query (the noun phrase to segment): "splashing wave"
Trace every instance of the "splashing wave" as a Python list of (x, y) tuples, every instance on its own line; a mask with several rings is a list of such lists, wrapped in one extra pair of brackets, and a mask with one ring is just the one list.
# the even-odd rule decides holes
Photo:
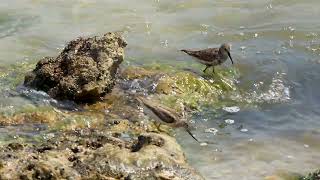
[(270, 85), (268, 86), (266, 90), (261, 90), (263, 89), (259, 87), (259, 85), (256, 86), (256, 90), (254, 90), (250, 92), (248, 92), (243, 95), (235, 94), (231, 96), (231, 99), (237, 101), (245, 102), (250, 103), (280, 103), (287, 102), (291, 99), (290, 94), (290, 89), (286, 84), (284, 78), (285, 73), (276, 73), (275, 77), (273, 77), (273, 78)]

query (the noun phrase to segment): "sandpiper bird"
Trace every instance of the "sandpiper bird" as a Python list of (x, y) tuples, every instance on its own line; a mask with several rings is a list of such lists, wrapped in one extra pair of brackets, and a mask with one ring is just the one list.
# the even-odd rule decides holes
[(232, 58), (230, 54), (230, 45), (225, 43), (220, 46), (220, 48), (211, 48), (200, 50), (184, 50), (186, 49), (180, 50), (191, 56), (195, 57), (197, 61), (201, 63), (202, 64), (206, 65), (206, 68), (202, 71), (204, 72), (210, 67), (212, 66), (213, 68), (213, 74), (214, 72), (214, 66), (220, 65), (221, 64), (225, 62), (228, 58), (229, 57), (233, 65), (233, 61)]
[(145, 108), (144, 109), (145, 113), (149, 115), (155, 120), (160, 123), (156, 126), (159, 128), (161, 124), (165, 124), (170, 126), (173, 127), (184, 127), (190, 136), (198, 142), (199, 142), (197, 138), (191, 133), (190, 128), (184, 116), (184, 114), (180, 115), (176, 112), (169, 108), (165, 106), (158, 104), (155, 103), (140, 96), (141, 97), (137, 97), (138, 101), (143, 104)]

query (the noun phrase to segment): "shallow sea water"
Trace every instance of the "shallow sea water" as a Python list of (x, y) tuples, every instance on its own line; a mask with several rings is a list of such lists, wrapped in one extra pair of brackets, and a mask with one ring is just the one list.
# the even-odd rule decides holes
[[(125, 65), (138, 65), (152, 63), (158, 63), (196, 67), (200, 73), (203, 67), (198, 65), (189, 57), (177, 51), (183, 48), (198, 48), (215, 47), (225, 42), (232, 43), (232, 55), (236, 65), (232, 68), (230, 60), (217, 70), (236, 68), (239, 73), (238, 86), (244, 93), (240, 96), (236, 94), (221, 98), (222, 101), (228, 101), (231, 106), (238, 106), (241, 111), (232, 113), (219, 109), (205, 109), (190, 116), (195, 128), (194, 132), (199, 139), (215, 143), (207, 146), (200, 146), (182, 130), (177, 130), (177, 139), (184, 149), (189, 162), (207, 179), (262, 179), (266, 176), (285, 171), (305, 173), (320, 167), (320, 30), (320, 1), (316, 0), (240, 0), (233, 1), (229, 0), (143, 0), (137, 1), (121, 0), (59, 0), (55, 1), (43, 0), (3, 0), (0, 4), (0, 65), (4, 68), (16, 63), (33, 62), (44, 56), (52, 56), (60, 52), (66, 42), (80, 36), (98, 35), (108, 31), (123, 31), (128, 42)], [(7, 113), (25, 105), (34, 104), (34, 100), (23, 97), (12, 97), (2, 90), (6, 88), (6, 82), (1, 82), (0, 110)], [(20, 130), (11, 130), (10, 128), (0, 130), (2, 134), (13, 133)], [(219, 130), (216, 134), (205, 132), (209, 127)], [(228, 119), (234, 120), (234, 124), (224, 122)]]

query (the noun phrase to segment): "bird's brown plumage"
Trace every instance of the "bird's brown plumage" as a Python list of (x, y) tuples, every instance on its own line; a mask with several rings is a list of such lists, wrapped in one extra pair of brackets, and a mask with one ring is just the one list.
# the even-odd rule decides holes
[[(203, 61), (205, 65), (211, 65), (215, 64), (215, 62), (211, 60), (220, 58), (218, 56), (219, 49), (217, 48), (207, 48), (209, 49), (197, 50), (180, 50), (186, 53), (191, 56), (198, 58), (198, 59)], [(218, 61), (217, 62), (218, 64)]]
[(231, 46), (228, 44), (223, 44), (218, 48), (209, 48), (201, 50), (185, 50), (187, 49), (180, 50), (191, 56), (195, 57), (197, 61), (201, 63), (202, 64), (206, 65), (206, 67), (204, 70), (205, 73), (206, 69), (212, 66), (213, 68), (213, 73), (214, 71), (214, 66), (220, 65), (221, 64), (225, 62), (228, 58), (229, 57), (233, 65), (233, 61), (231, 56), (230, 53)]
[(173, 125), (179, 121), (183, 121), (182, 120), (179, 114), (173, 111), (167, 107), (155, 103), (142, 97), (137, 97), (138, 100), (149, 109), (162, 121), (169, 124)]
[(192, 138), (199, 142), (197, 138), (192, 134), (189, 128), (189, 126), (187, 122), (184, 118), (184, 117), (180, 115), (171, 109), (167, 107), (154, 103), (142, 97), (137, 97), (138, 101), (155, 114), (161, 122), (159, 123), (165, 123), (168, 125), (175, 127), (184, 127), (185, 129)]

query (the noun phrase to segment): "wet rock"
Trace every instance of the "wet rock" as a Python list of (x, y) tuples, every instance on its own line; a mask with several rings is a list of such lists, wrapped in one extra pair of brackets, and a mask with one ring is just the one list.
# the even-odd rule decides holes
[(123, 79), (130, 80), (144, 78), (149, 78), (155, 75), (160, 73), (160, 71), (152, 70), (148, 70), (144, 68), (135, 66), (131, 66), (129, 67), (128, 67), (121, 72), (121, 76)]
[(300, 179), (298, 180), (320, 180), (320, 170), (317, 170), (317, 171), (310, 173), (304, 177), (300, 177)]
[[(168, 106), (177, 110), (176, 104), (183, 103), (188, 109), (199, 109), (199, 105), (214, 105), (216, 107), (219, 102), (219, 97), (225, 93), (237, 90), (235, 78), (236, 74), (233, 72), (225, 72), (220, 76), (204, 76), (188, 71), (180, 71), (171, 67), (148, 67), (148, 69), (143, 67), (129, 67), (121, 72), (121, 77), (125, 80), (119, 82), (125, 85), (120, 86), (124, 89), (134, 90), (135, 93), (140, 92), (144, 94), (157, 94), (162, 104)], [(132, 88), (130, 85), (135, 82), (139, 82), (139, 88)]]
[(72, 145), (71, 150), (73, 153), (78, 153), (82, 151), (80, 147), (78, 146), (73, 146)]
[(148, 145), (155, 145), (159, 147), (160, 147), (164, 144), (164, 140), (161, 137), (155, 136), (151, 134), (145, 134), (147, 135), (142, 135), (138, 136), (138, 139), (137, 143), (133, 144), (133, 146), (131, 148), (131, 152), (136, 152), (140, 150), (143, 146)]
[[(148, 142), (138, 152), (133, 152), (129, 149), (121, 148), (107, 144), (101, 148), (96, 151), (94, 157), (102, 157), (99, 161), (95, 158), (88, 157), (85, 161), (87, 163), (92, 163), (96, 164), (96, 168), (100, 169), (101, 173), (104, 174), (107, 172), (113, 174), (112, 177), (117, 177), (117, 178), (130, 176), (131, 179), (156, 179), (156, 173), (160, 173), (164, 171), (172, 173), (176, 177), (183, 177), (186, 179), (202, 179), (194, 172), (190, 171), (190, 169), (185, 166), (185, 158), (180, 148), (172, 137), (165, 135), (158, 134), (154, 133), (149, 133), (144, 135)], [(160, 145), (158, 142), (158, 138), (162, 139)], [(181, 170), (185, 168), (185, 171)]]
[[(37, 143), (31, 146), (24, 145), (24, 148), (18, 151), (7, 150), (3, 152), (0, 146), (0, 156), (3, 166), (0, 170), (1, 179), (31, 179), (35, 177), (63, 179), (204, 179), (195, 170), (188, 165), (182, 149), (172, 136), (159, 132), (151, 120), (143, 112), (135, 97), (136, 93), (130, 94), (117, 83), (112, 92), (105, 95), (102, 101), (79, 106), (83, 107), (81, 111), (75, 112), (53, 109), (49, 109), (43, 112), (31, 110), (27, 112), (18, 113), (14, 115), (21, 125), (26, 122), (46, 123), (48, 127), (44, 133), (40, 132)], [(143, 76), (129, 72), (123, 79), (140, 78), (139, 82), (147, 80), (158, 85), (162, 83), (163, 88), (168, 87), (166, 93), (153, 91), (147, 91), (153, 94), (150, 98), (171, 108), (178, 113), (182, 113), (184, 105), (189, 105), (190, 99), (208, 101), (210, 97), (215, 98), (210, 93), (211, 89), (216, 96), (221, 92), (219, 87), (204, 79), (199, 79), (196, 75), (184, 72), (180, 73), (172, 72), (165, 75), (161, 70), (149, 73), (147, 69)], [(3, 122), (13, 120), (7, 117)], [(141, 83), (141, 87), (144, 88), (145, 83)], [(134, 72), (139, 71), (137, 67)], [(121, 77), (118, 81), (122, 81)]]
[(52, 111), (54, 110), (48, 111), (50, 110), (41, 111), (38, 107), (37, 112), (35, 108), (33, 113), (32, 111), (24, 112), (22, 111), (15, 114), (12, 115), (14, 116), (6, 116), (0, 115), (0, 125), (5, 126), (11, 125), (15, 125), (27, 123), (45, 123), (56, 122), (56, 121), (58, 118), (56, 112)]
[(0, 82), (1, 80), (0, 92), (3, 93), (14, 94), (15, 92), (11, 91), (15, 89), (16, 89), (18, 85), (20, 85), (24, 78), (25, 74), (25, 72), (31, 71), (34, 65), (33, 63), (23, 62), (24, 63), (19, 63), (10, 65), (9, 67), (7, 66), (1, 66), (0, 64)]
[(172, 75), (165, 76), (158, 81), (158, 85), (155, 91), (159, 94), (165, 94), (164, 98), (160, 99), (167, 100), (165, 103), (167, 105), (178, 104), (175, 100), (179, 99), (188, 107), (192, 109), (197, 109), (200, 103), (204, 103), (209, 104), (217, 101), (219, 96), (223, 93), (221, 86), (225, 84), (221, 83), (214, 83), (207, 80), (192, 73), (186, 72), (179, 72), (181, 73), (176, 73)]
[(50, 180), (57, 179), (57, 175), (49, 168), (42, 164), (36, 164), (38, 165), (32, 164), (31, 164), (27, 166), (27, 169), (30, 171), (32, 171), (32, 179), (37, 179)]
[[(134, 179), (204, 179), (186, 163), (186, 159), (181, 148), (177, 143), (174, 138), (164, 134), (150, 133), (145, 133), (140, 135), (139, 141), (143, 141), (143, 146), (137, 152), (132, 152), (131, 147), (137, 142), (131, 141), (122, 142), (123, 140), (109, 136), (108, 130), (100, 131), (87, 129), (83, 129), (78, 131), (71, 131), (60, 134), (51, 139), (44, 145), (29, 145), (15, 154), (16, 158), (2, 158), (6, 154), (0, 147), (0, 156), (2, 160), (2, 168), (0, 168), (0, 178), (3, 179)], [(102, 146), (96, 149), (86, 145), (93, 142), (98, 142)], [(46, 147), (55, 147), (40, 153), (37, 150)], [(74, 146), (82, 150), (74, 154)], [(119, 146), (119, 142), (128, 143), (128, 146)]]
[(72, 155), (67, 159), (71, 162), (75, 162), (73, 161), (79, 160), (79, 157), (74, 155)]
[(86, 111), (78, 112), (60, 111), (53, 108), (34, 108), (21, 110), (17, 112), (10, 116), (9, 115), (5, 116), (0, 114), (0, 125), (5, 126), (17, 125), (21, 125), (31, 127), (35, 124), (44, 124), (33, 128), (40, 131), (46, 129), (46, 125), (50, 126), (51, 129), (62, 130), (66, 130), (80, 128), (88, 127), (89, 126), (93, 128), (96, 127), (101, 127), (101, 125), (105, 123), (105, 118), (103, 113), (99, 112), (94, 112)]
[(9, 145), (8, 143), (8, 147), (7, 145), (8, 149), (9, 149), (13, 151), (18, 151), (23, 149), (24, 148), (22, 144), (18, 143), (10, 143)]
[(48, 151), (54, 149), (54, 147), (50, 145), (43, 145), (41, 146), (36, 149), (38, 151), (36, 152), (42, 153), (46, 151)]
[(265, 177), (264, 180), (319, 180), (320, 178), (320, 170), (316, 171), (312, 173), (307, 174), (309, 175), (304, 176), (298, 173), (286, 171), (284, 170), (277, 170), (274, 175), (268, 176)]
[(126, 42), (117, 33), (107, 33), (101, 37), (83, 38), (79, 38), (70, 42), (64, 49), (59, 56), (55, 58), (51, 57), (46, 57), (39, 61), (35, 69), (27, 75), (25, 77), (24, 85), (47, 92), (52, 97), (58, 99), (67, 99), (80, 102), (85, 102), (98, 100), (102, 96), (111, 91), (112, 87), (114, 86), (116, 73), (118, 68), (124, 57), (124, 47), (126, 46)]

